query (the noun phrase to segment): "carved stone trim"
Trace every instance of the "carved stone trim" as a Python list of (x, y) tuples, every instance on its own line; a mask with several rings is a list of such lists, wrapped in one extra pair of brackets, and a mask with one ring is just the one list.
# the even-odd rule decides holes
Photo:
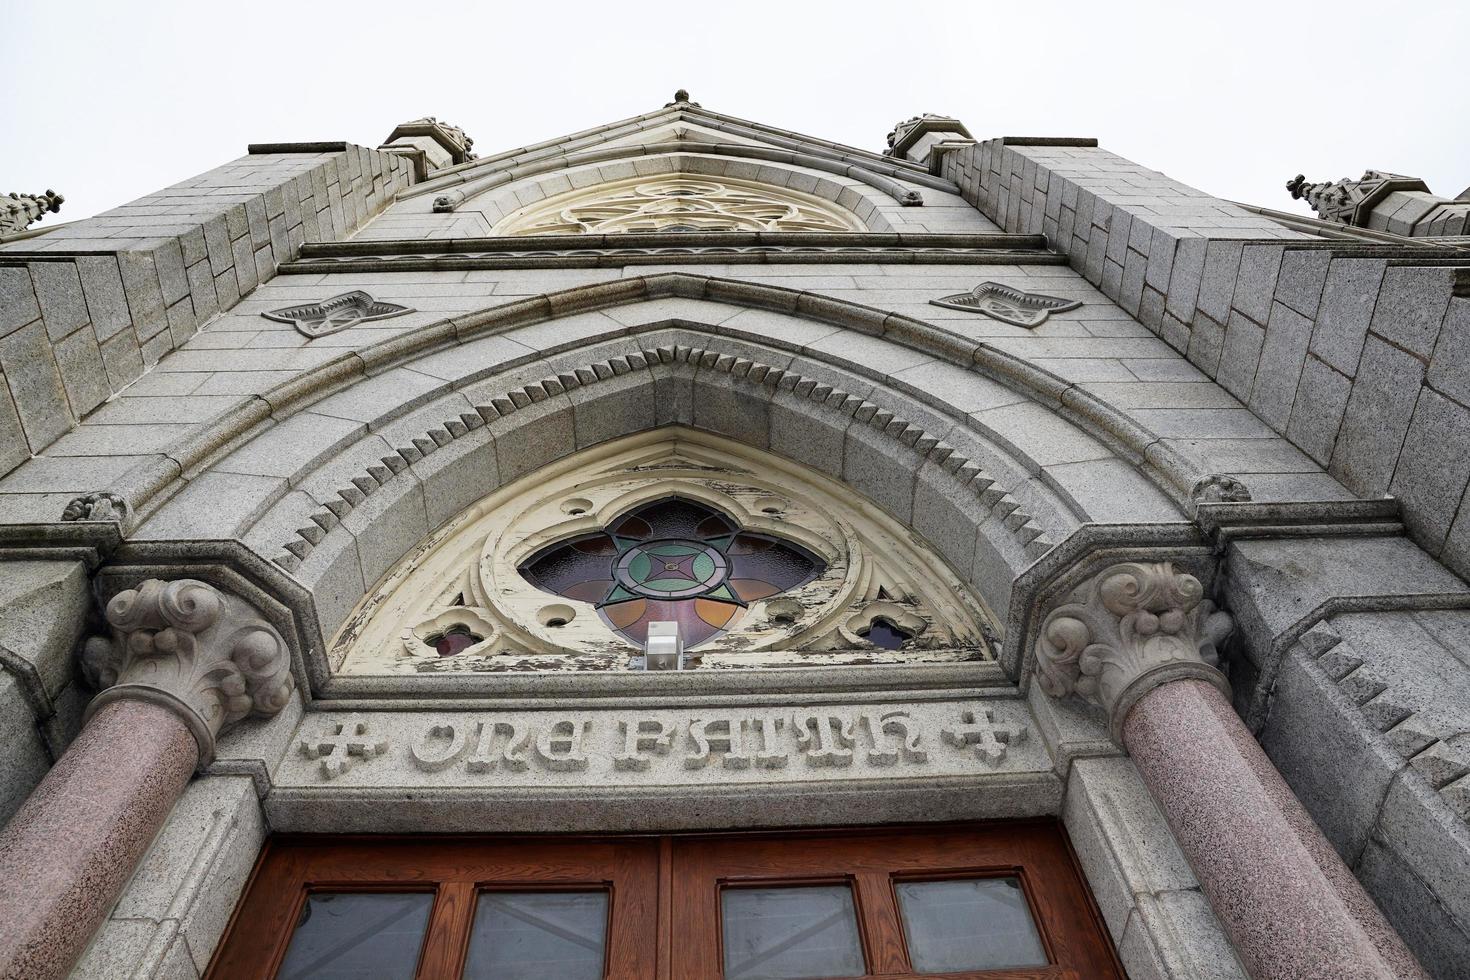
[(408, 467), (469, 432), (551, 397), (660, 364), (685, 364), (705, 372), (728, 374), (734, 381), (781, 390), (834, 409), (871, 428), (886, 433), (945, 470), (997, 516), (1029, 557), (1039, 557), (1055, 544), (1030, 514), (1021, 508), (1020, 501), (975, 462), (923, 428), (867, 400), (821, 381), (781, 368), (712, 350), (671, 344), (576, 367), (488, 399), (488, 403), (475, 406), (475, 412), (462, 413), (412, 439), (339, 487), (336, 495), (283, 545), (286, 552), (272, 560), (286, 571), (295, 571), (319, 542), (359, 504)]
[(102, 691), (87, 707), (88, 718), (107, 703), (131, 697), (168, 707), (184, 720), (198, 741), (201, 767), (214, 757), (216, 736), (226, 727), (252, 714), (272, 716), (288, 705), (295, 687), (288, 648), (281, 636), (246, 603), (196, 579), (168, 581), (150, 579), (111, 598), (104, 613), (112, 636), (88, 638), (81, 654), (81, 668), (87, 680)]
[(1236, 477), (1228, 474), (1215, 473), (1200, 477), (1191, 490), (1191, 499), (1196, 505), (1200, 503), (1242, 503), (1252, 501), (1252, 496), (1246, 484)]
[(929, 301), (933, 305), (983, 314), (999, 321), (1026, 328), (1039, 327), (1051, 312), (1063, 312), (1080, 307), (1082, 302), (1019, 290), (999, 283), (986, 281), (966, 293), (954, 294)]
[(312, 339), (336, 333), (356, 324), (389, 318), (412, 312), (412, 308), (375, 299), (365, 291), (355, 290), (315, 303), (298, 305), (262, 313), (263, 317), (276, 321), (290, 323), (303, 335)]
[(1200, 580), (1169, 563), (1128, 562), (1111, 566), (1074, 591), (1069, 602), (1052, 611), (1043, 622), (1036, 646), (1037, 678), (1044, 692), (1056, 698), (1074, 694), (1105, 709), (1113, 738), (1121, 744), (1122, 725), (1133, 704), (1154, 687), (1175, 680), (1189, 678), (1207, 680), (1229, 695), (1228, 683), (1218, 669), (1217, 646), (1232, 632), (1231, 618), (1205, 598)]
[(66, 522), (88, 521), (95, 522), (112, 521), (121, 522), (125, 520), (127, 510), (126, 503), (119, 495), (105, 491), (96, 491), (75, 498), (66, 505), (61, 516), (61, 521)]
[(528, 205), (499, 222), (493, 230), (496, 235), (521, 236), (584, 234), (604, 235), (628, 232), (862, 232), (867, 226), (850, 210), (824, 198), (778, 186), (732, 177), (674, 173), (611, 182), (559, 194)]
[(1374, 207), (1393, 191), (1430, 192), (1428, 187), (1420, 178), (1367, 169), (1360, 179), (1353, 180), (1346, 177), (1334, 182), (1308, 182), (1301, 173), (1285, 184), (1293, 199), (1305, 199), (1322, 219), (1349, 225), (1366, 226)]
[[(1057, 254), (1031, 249), (1019, 242), (1015, 248), (942, 244), (738, 244), (709, 242), (714, 235), (784, 234), (740, 232), (698, 233), (680, 233), (675, 244), (604, 245), (592, 247), (573, 247), (473, 250), (455, 242), (453, 249), (425, 242), (412, 254), (392, 254), (389, 246), (379, 253), (334, 249), (314, 249), (279, 269), (283, 275), (356, 272), (493, 270), (563, 266), (569, 259), (590, 267), (622, 267), (632, 265), (661, 265), (676, 261), (682, 264), (809, 264), (813, 263), (862, 264), (911, 263), (958, 265), (1065, 265)], [(561, 242), (566, 236), (538, 236), (534, 238), (554, 237)]]
[(58, 213), (65, 198), (48, 188), (42, 195), (21, 194), (13, 192), (0, 198), (0, 235), (14, 234), (24, 231), (32, 224), (42, 219), (46, 213)]

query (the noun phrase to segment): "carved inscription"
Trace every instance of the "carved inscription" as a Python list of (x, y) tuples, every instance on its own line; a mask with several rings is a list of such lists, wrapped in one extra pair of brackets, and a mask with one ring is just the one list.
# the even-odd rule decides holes
[[(998, 720), (992, 707), (952, 708), (943, 711), (874, 706), (870, 708), (802, 708), (791, 711), (713, 712), (683, 719), (666, 712), (641, 716), (550, 716), (534, 721), (506, 718), (434, 718), (407, 736), (407, 760), (421, 772), (438, 773), (457, 767), (470, 774), (541, 772), (556, 773), (614, 772), (637, 775), (668, 765), (692, 773), (714, 769), (754, 772), (798, 766), (811, 769), (834, 769), (923, 767), (939, 761), (951, 771), (964, 758), (995, 768), (1005, 762), (1008, 748), (1026, 738), (1024, 723)], [(302, 753), (321, 762), (321, 775), (334, 779), (357, 761), (390, 751), (389, 739), (370, 733), (366, 722), (343, 723), (316, 737), (300, 739)]]

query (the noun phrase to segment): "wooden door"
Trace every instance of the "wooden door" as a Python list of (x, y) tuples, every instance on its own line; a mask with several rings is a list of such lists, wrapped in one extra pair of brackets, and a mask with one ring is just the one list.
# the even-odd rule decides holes
[[(246, 894), (207, 975), (213, 980), (260, 980), (278, 975), (311, 896), (425, 895), (426, 917), (415, 959), (413, 949), (405, 952), (408, 963), (417, 962), (417, 980), (457, 978), (471, 950), (471, 935), (478, 909), (500, 895), (601, 895), (606, 908), (604, 975), (611, 977), (652, 977), (655, 971), (659, 851), (658, 841), (648, 838), (558, 840), (513, 838), (359, 839), (292, 837), (268, 841)], [(323, 975), (307, 968), (302, 977)]]
[(978, 826), (611, 838), (565, 837), (275, 838), (268, 842), (207, 976), (211, 980), (391, 977), (444, 980), (513, 976), (680, 980), (798, 976), (1105, 979), (1123, 977), (1061, 830), (1053, 820)]
[[(852, 929), (842, 936), (852, 953), (834, 958), (833, 965), (854, 963), (858, 969), (812, 976), (963, 977), (1014, 980), (1025, 978), (1123, 978), (1099, 917), (1058, 828), (1049, 822), (999, 825), (985, 828), (694, 838), (676, 841), (673, 848), (672, 977), (686, 979), (738, 977), (741, 963), (731, 958), (731, 930), (741, 928), (731, 903), (748, 889), (767, 897), (791, 896), (785, 916), (775, 915), (777, 934), (784, 924), (797, 936), (803, 928), (802, 897), (835, 904), (807, 916), (815, 923), (841, 917), (851, 908)], [(964, 950), (932, 948), (956, 937), (934, 936), (921, 903), (926, 890), (1003, 892), (1009, 905), (1006, 924), (977, 918), (968, 928), (978, 930), (968, 951), (973, 959), (986, 960), (985, 943), (1008, 948), (992, 949), (987, 969), (946, 969), (943, 960), (963, 959)], [(1000, 931), (1026, 931), (1028, 918), (1035, 931), (1018, 942)], [(1002, 927), (992, 936), (982, 935), (986, 925)], [(807, 960), (806, 968), (821, 970), (821, 960)], [(963, 913), (947, 895), (948, 911)]]

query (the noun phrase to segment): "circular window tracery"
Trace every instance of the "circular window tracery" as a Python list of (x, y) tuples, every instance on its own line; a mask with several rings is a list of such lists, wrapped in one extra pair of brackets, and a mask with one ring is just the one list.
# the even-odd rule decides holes
[(793, 231), (866, 231), (856, 216), (827, 200), (778, 186), (724, 177), (716, 179), (677, 174), (612, 182), (562, 194), (525, 207), (495, 226), (494, 235), (600, 234), (642, 232)]

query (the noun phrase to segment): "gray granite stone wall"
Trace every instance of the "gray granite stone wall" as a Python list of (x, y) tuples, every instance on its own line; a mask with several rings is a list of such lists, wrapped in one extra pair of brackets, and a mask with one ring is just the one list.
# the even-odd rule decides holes
[(1319, 826), (1434, 977), (1462, 977), (1470, 951), (1470, 723), (1470, 588), (1403, 537), (1367, 535), (1293, 540), (1239, 541), (1227, 549), (1226, 599), (1241, 631), (1241, 654), (1230, 665), (1239, 710), (1258, 731), (1261, 744)]
[(1470, 479), (1470, 261), (1445, 248), (1354, 244), (1309, 237), (1100, 149), (1090, 140), (1039, 141), (1000, 139), (952, 152), (944, 158), (944, 175), (958, 183), (964, 196), (1009, 232), (1042, 233), (1088, 280), (1361, 497), (1391, 494), (1403, 500), (1406, 523), (1420, 545), (1462, 575), (1470, 571), (1470, 508), (1461, 507)]
[(315, 144), (296, 152), (257, 152), (100, 215), (0, 245), (0, 476), (51, 444), (92, 411), (194, 335), (203, 324), (275, 275), (279, 265), (295, 257), (304, 242), (342, 240), (358, 228), (412, 181), (411, 168), (402, 157), (348, 144)]

